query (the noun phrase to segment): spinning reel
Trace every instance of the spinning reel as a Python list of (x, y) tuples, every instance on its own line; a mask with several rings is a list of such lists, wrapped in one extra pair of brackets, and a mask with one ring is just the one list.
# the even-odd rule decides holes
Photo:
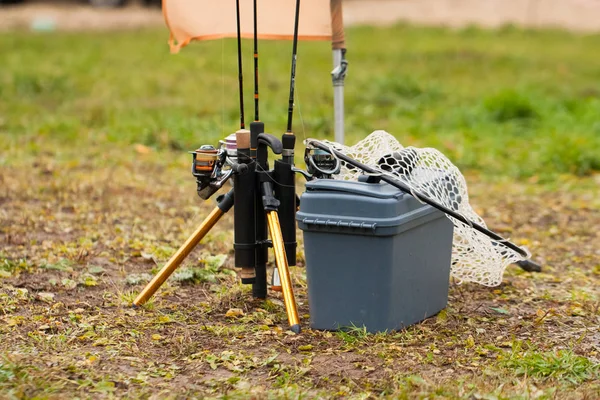
[(307, 173), (298, 169), (294, 169), (294, 172), (299, 172), (303, 174), (307, 180), (318, 179), (330, 179), (335, 174), (339, 174), (341, 169), (341, 160), (333, 154), (318, 148), (306, 147), (304, 157), (307, 168)]
[(228, 154), (226, 149), (216, 149), (211, 145), (203, 145), (196, 150), (189, 152), (193, 155), (192, 174), (196, 178), (197, 186), (197, 192), (200, 198), (205, 200), (211, 197), (215, 192), (219, 190), (230, 177), (233, 172), (233, 168), (226, 169)]

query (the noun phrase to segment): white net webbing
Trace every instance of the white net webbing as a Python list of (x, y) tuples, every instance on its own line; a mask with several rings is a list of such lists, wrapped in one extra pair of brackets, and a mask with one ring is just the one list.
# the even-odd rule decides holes
[[(389, 133), (380, 130), (374, 132), (353, 146), (345, 146), (335, 142), (323, 141), (328, 145), (361, 163), (365, 164), (399, 180), (412, 189), (417, 198), (419, 194), (423, 194), (445, 206), (459, 213), (468, 220), (486, 227), (485, 222), (470, 206), (466, 182), (459, 169), (438, 150), (431, 148), (404, 147)], [(493, 239), (462, 222), (448, 216), (454, 224), (453, 250), (451, 272), (453, 277), (461, 281), (475, 282), (487, 286), (496, 286), (501, 283), (504, 270), (509, 265), (525, 258)], [(334, 175), (334, 179), (357, 180), (362, 171), (342, 161), (340, 175)]]

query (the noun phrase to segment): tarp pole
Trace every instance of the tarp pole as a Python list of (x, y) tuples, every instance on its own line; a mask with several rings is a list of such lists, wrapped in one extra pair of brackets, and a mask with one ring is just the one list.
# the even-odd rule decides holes
[(345, 58), (346, 51), (342, 9), (342, 0), (330, 0), (332, 28), (332, 40), (333, 62), (334, 69), (331, 73), (334, 93), (334, 133), (335, 141), (344, 145), (344, 81), (347, 69), (347, 62)]

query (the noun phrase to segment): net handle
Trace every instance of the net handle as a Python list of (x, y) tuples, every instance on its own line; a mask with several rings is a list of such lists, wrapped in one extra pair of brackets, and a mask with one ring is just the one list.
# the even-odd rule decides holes
[[(463, 223), (482, 233), (525, 258), (529, 258), (530, 254), (527, 251), (492, 231), (468, 219), (461, 214), (450, 209), (439, 203), (435, 200), (419, 192), (418, 199), (421, 201), (449, 215)], [(347, 163), (368, 173), (372, 174), (376, 173), (380, 174), (380, 178), (387, 183), (399, 189), (408, 194), (413, 195), (411, 188), (400, 181), (382, 173), (367, 165), (363, 164), (319, 141), (312, 139), (307, 139), (306, 144), (328, 152), (334, 156)]]

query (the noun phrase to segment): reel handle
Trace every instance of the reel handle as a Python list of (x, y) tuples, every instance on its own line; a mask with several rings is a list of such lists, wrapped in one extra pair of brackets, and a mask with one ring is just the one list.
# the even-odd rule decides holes
[(308, 172), (303, 170), (296, 167), (292, 167), (291, 170), (295, 173), (299, 173), (307, 180), (305, 181), (310, 181), (315, 178), (310, 174)]

